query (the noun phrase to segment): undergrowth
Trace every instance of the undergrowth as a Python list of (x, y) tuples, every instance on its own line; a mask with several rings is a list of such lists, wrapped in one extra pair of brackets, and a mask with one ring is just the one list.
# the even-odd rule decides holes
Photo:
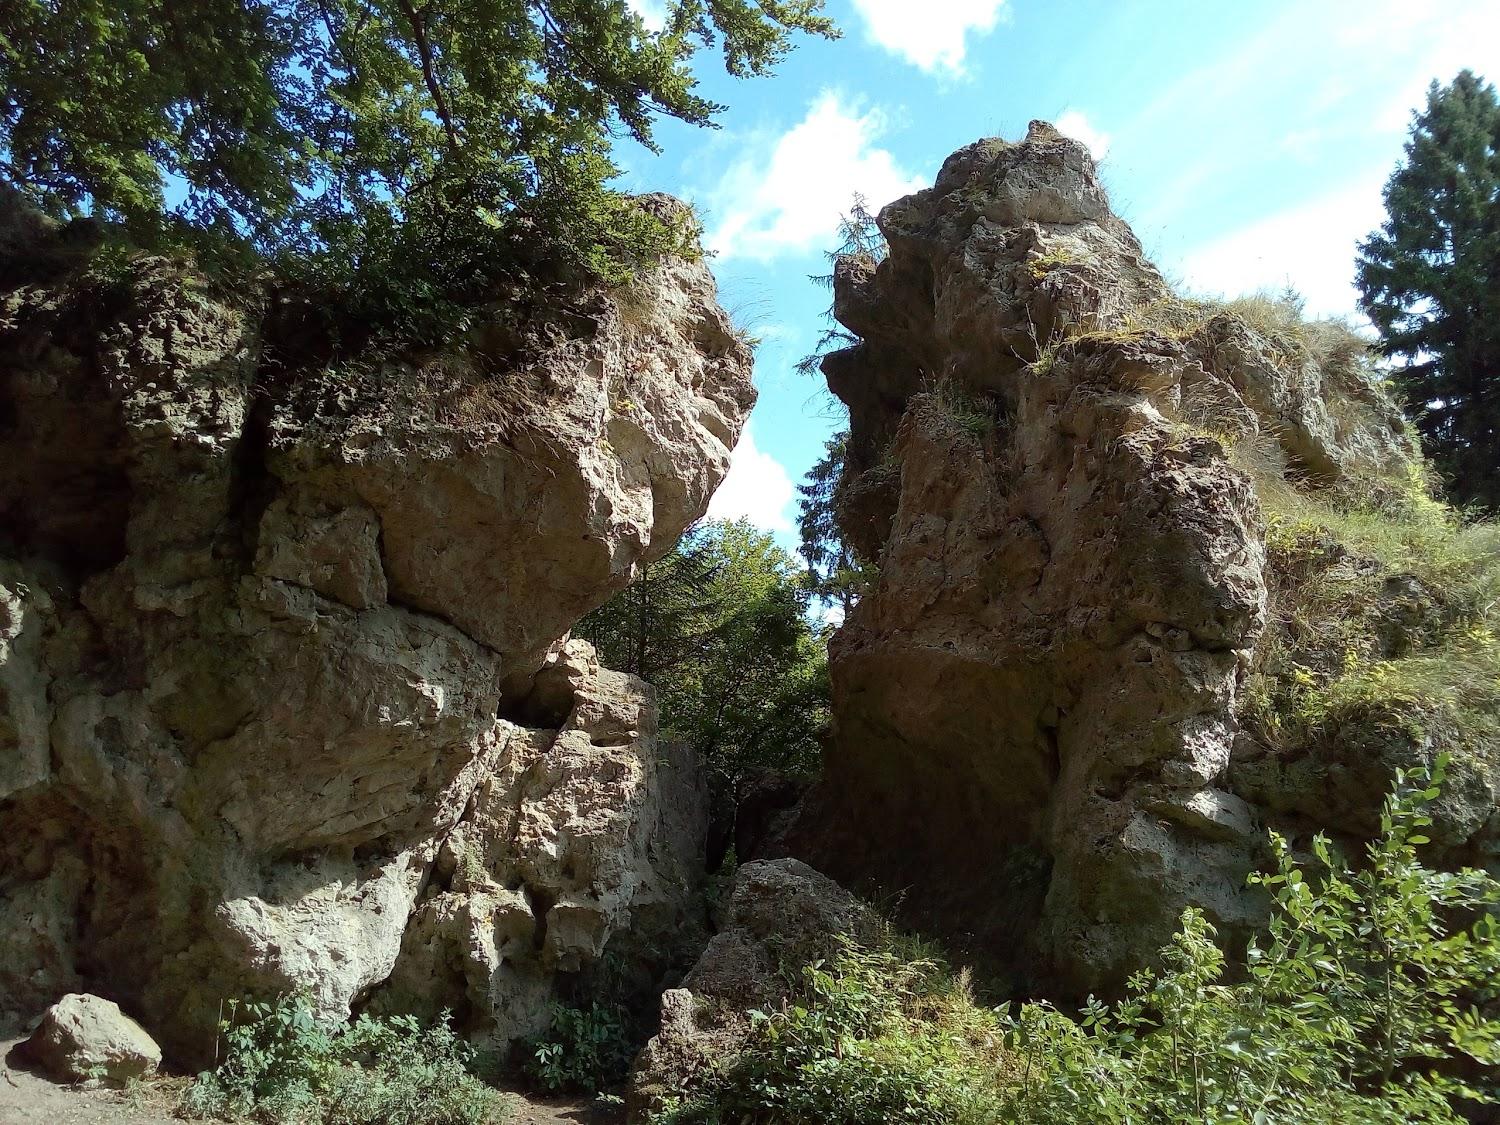
[(629, 1013), (623, 1005), (596, 1001), (584, 1008), (557, 1004), (552, 1006), (552, 1022), (548, 1030), (527, 1042), (523, 1068), (528, 1076), (548, 1092), (578, 1092), (593, 1093), (619, 1084), (626, 1078), (640, 1039)]
[(1415, 470), (1403, 489), (1386, 482), (1386, 493), (1373, 503), (1295, 487), (1280, 477), (1257, 474), (1258, 491), (1266, 517), (1271, 619), (1250, 684), (1243, 716), (1269, 745), (1286, 750), (1306, 743), (1358, 711), (1399, 723), (1404, 716), (1428, 735), (1447, 729), (1467, 749), (1489, 758), (1500, 741), (1500, 524), (1470, 521), (1435, 500)]
[(426, 1029), (410, 1016), (380, 1018), (362, 1016), (349, 1025), (336, 1025), (317, 1019), (306, 997), (284, 996), (274, 1000), (234, 1004), (222, 1025), (224, 1058), (214, 1070), (200, 1075), (183, 1096), (181, 1110), (186, 1116), (252, 1120), (269, 1125), (498, 1125), (504, 1118), (503, 1099), (469, 1072), (475, 1050), (452, 1031), (445, 1019)]
[(1274, 871), (1254, 877), (1273, 899), (1268, 929), (1249, 947), (1245, 973), (1231, 984), (1212, 926), (1192, 908), (1156, 967), (1133, 976), (1124, 999), (1113, 1004), (1092, 1001), (1076, 1016), (1043, 1002), (991, 1010), (976, 1003), (965, 979), (927, 950), (891, 938), (872, 950), (847, 942), (831, 961), (811, 964), (784, 1005), (754, 1013), (748, 1042), (740, 1056), (703, 1078), (655, 1117), (659, 1125), (760, 1125), (813, 1121), (845, 1125), (886, 1123), (1078, 1125), (1083, 1122), (1288, 1122), (1304, 1125), (1462, 1121), (1460, 1106), (1500, 1104), (1500, 1022), (1493, 1015), (1500, 975), (1500, 884), (1480, 871), (1438, 872), (1419, 859), (1445, 764), (1440, 758), (1430, 775), (1402, 775), (1383, 808), (1381, 834), (1353, 867), (1321, 836), (1304, 860), (1273, 835)]

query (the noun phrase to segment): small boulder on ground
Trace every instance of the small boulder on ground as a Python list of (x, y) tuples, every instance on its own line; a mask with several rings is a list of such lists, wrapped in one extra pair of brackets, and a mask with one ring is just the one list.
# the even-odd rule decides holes
[(161, 1051), (155, 1040), (114, 1002), (89, 994), (69, 993), (46, 1011), (40, 1024), (26, 1044), (27, 1054), (51, 1076), (63, 1082), (102, 1077), (119, 1082), (153, 1073), (161, 1062)]

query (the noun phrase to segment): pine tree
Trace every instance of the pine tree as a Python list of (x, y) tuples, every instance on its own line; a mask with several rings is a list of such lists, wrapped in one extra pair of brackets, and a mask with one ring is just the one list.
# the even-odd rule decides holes
[(846, 615), (870, 583), (870, 569), (857, 559), (844, 539), (836, 519), (836, 490), (844, 465), (848, 431), (843, 429), (826, 442), (824, 456), (810, 469), (805, 483), (799, 485), (799, 527), (802, 554), (808, 565), (806, 580), (810, 592), (819, 598), (836, 603)]
[(1357, 277), (1363, 307), (1381, 333), (1387, 354), (1401, 362), (1395, 380), (1424, 438), (1428, 452), (1448, 480), (1454, 501), (1500, 508), (1500, 101), (1493, 87), (1466, 69), (1448, 86), (1431, 85), (1425, 110), (1416, 115), (1405, 150), (1406, 159), (1385, 186), (1388, 221), (1361, 244)]

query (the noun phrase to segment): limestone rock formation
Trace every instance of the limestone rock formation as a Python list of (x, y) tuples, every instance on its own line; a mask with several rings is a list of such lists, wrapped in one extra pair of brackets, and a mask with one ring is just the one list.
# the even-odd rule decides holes
[(877, 923), (870, 910), (833, 881), (795, 859), (747, 863), (738, 870), (715, 934), (680, 987), (662, 995), (660, 1029), (639, 1056), (632, 1073), (627, 1102), (631, 1120), (641, 1120), (667, 1096), (691, 1089), (696, 1075), (706, 1067), (728, 1067), (750, 1033), (750, 1010), (772, 1006), (786, 997), (789, 988), (783, 971), (832, 954), (840, 936), (869, 940)]
[[(824, 359), (828, 384), (850, 410), (849, 456), (839, 494), (843, 531), (880, 574), (831, 644), (835, 729), (824, 781), (805, 802), (785, 846), (850, 886), (872, 880), (897, 893), (915, 920), (1027, 982), (1077, 995), (1115, 986), (1168, 938), (1184, 905), (1200, 904), (1229, 937), (1256, 922), (1263, 907), (1244, 886), (1276, 807), (1273, 770), (1260, 768), (1255, 786), (1237, 785), (1234, 765), (1259, 753), (1239, 721), (1248, 676), (1267, 627), (1269, 572), (1257, 483), (1231, 450), (1250, 451), (1300, 488), (1362, 491), (1415, 473), (1418, 455), (1399, 412), (1367, 369), (1335, 348), (1285, 341), (1227, 308), (1177, 299), (1108, 203), (1086, 149), (1039, 122), (1021, 144), (984, 140), (950, 156), (932, 187), (887, 206), (878, 219), (890, 256), (842, 261), (835, 274), (835, 315), (861, 342)], [(1478, 805), (1494, 808), (1496, 775), (1478, 780)], [(1390, 776), (1361, 799), (1373, 813)]]
[(623, 586), (704, 511), (751, 405), (750, 354), (715, 301), (712, 278), (702, 263), (673, 259), (617, 292), (566, 284), (497, 301), (463, 345), (431, 354), (330, 359), (279, 297), (223, 291), (190, 269), (158, 257), (98, 253), (78, 230), (9, 216), (0, 310), (0, 1013), (34, 1015), (64, 992), (91, 988), (128, 1003), (169, 1048), (187, 1055), (209, 1043), (219, 1000), (251, 991), (307, 989), (330, 1016), (371, 1001), (454, 1007), (469, 1031), (503, 1040), (536, 1027), (554, 974), (584, 970), (609, 946), (660, 962), (673, 955), (671, 936), (691, 933), (692, 885), (702, 838), (692, 766), (658, 747), (650, 689), (599, 667), (587, 645), (562, 643), (573, 621)]
[(162, 1061), (160, 1048), (139, 1024), (124, 1014), (115, 1003), (90, 994), (67, 994), (44, 1013), (42, 1020), (26, 1043), (27, 1052), (49, 1074), (62, 1082), (99, 1078), (120, 1082), (153, 1074)]

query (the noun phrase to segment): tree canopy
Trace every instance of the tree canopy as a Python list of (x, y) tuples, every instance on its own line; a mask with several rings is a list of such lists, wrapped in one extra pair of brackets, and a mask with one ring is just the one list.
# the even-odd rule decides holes
[(1360, 246), (1357, 277), (1364, 309), (1380, 331), (1387, 353), (1402, 362), (1394, 376), (1425, 440), (1428, 451), (1448, 480), (1455, 501), (1500, 507), (1500, 102), (1493, 87), (1466, 69), (1447, 87), (1431, 84), (1425, 109), (1416, 115), (1405, 149), (1406, 158), (1385, 186), (1388, 220)]
[(800, 566), (772, 537), (745, 522), (709, 521), (697, 527), (667, 556), (649, 567), (641, 578), (579, 624), (576, 634), (594, 643), (606, 665), (643, 676), (657, 688), (664, 736), (689, 742), (706, 763), (719, 804), (732, 804), (741, 779), (758, 769), (808, 774), (816, 769), (819, 756), (818, 731), (827, 719), (828, 683), (824, 640), (807, 617), (807, 591)]
[(654, 147), (653, 122), (662, 116), (708, 126), (722, 108), (699, 95), (689, 63), (701, 48), (717, 46), (731, 75), (764, 75), (788, 51), (793, 31), (834, 35), (819, 0), (671, 0), (662, 26), (652, 27), (624, 0), (0, 0), (0, 170), (13, 185), (54, 216), (90, 213), (127, 224), (133, 236), (186, 236), (367, 289), (386, 279), (418, 286), (417, 298), (453, 295), (484, 279), (503, 236), (572, 260), (608, 278), (675, 245), (673, 224), (612, 189), (611, 140), (622, 135)]

